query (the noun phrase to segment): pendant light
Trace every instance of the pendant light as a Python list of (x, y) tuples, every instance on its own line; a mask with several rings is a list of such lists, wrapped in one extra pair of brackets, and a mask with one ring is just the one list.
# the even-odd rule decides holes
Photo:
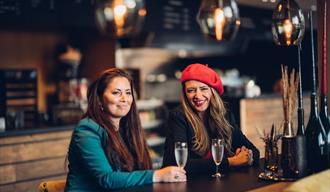
[(203, 33), (219, 41), (226, 40), (231, 40), (235, 38), (238, 28), (240, 24), (239, 15), (239, 11), (235, 0), (202, 0), (201, 5), (199, 11), (197, 15), (197, 21)]
[(293, 45), (297, 45), (301, 42), (304, 35), (305, 27), (305, 20), (302, 11), (298, 5), (295, 0), (281, 0), (277, 5), (273, 13), (272, 20), (272, 31), (274, 39), (276, 44), (281, 45), (288, 46)]
[(103, 34), (113, 35), (117, 37), (122, 37), (129, 36), (135, 34), (139, 32), (142, 26), (143, 21), (146, 15), (146, 10), (144, 6), (144, 0), (106, 0), (104, 1), (100, 1), (97, 6), (96, 11), (96, 22), (99, 29)]

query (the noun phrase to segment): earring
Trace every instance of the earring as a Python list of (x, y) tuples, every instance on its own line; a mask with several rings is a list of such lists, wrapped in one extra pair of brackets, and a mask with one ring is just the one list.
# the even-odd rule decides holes
[(102, 112), (104, 112), (104, 109), (102, 105), (100, 103), (99, 106)]

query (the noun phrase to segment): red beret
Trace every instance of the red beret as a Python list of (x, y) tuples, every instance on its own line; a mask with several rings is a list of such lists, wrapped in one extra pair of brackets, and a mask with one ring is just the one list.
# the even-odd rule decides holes
[(204, 83), (215, 89), (219, 94), (220, 96), (223, 94), (224, 90), (222, 82), (220, 78), (217, 73), (206, 65), (197, 63), (195, 64), (191, 64), (189, 65), (183, 70), (182, 75), (180, 80), (182, 84), (183, 83), (186, 81), (191, 80), (196, 80)]

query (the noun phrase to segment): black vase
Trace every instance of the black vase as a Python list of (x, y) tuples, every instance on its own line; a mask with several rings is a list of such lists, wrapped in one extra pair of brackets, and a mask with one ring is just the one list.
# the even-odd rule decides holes
[(296, 164), (297, 158), (298, 158), (296, 152), (296, 137), (287, 137), (283, 136), (282, 139), (282, 145), (281, 162), (281, 166), (283, 174), (282, 177), (285, 178), (296, 178), (298, 173), (297, 170), (297, 162)]
[(325, 94), (323, 93), (321, 93), (320, 98), (320, 119), (324, 128), (326, 135), (326, 146), (327, 164), (327, 168), (330, 168), (330, 120), (327, 111), (328, 107), (327, 106), (327, 98)]
[(316, 89), (316, 69), (314, 54), (314, 44), (312, 15), (312, 11), (310, 11), (309, 16), (311, 31), (311, 36), (312, 58), (312, 80), (311, 103), (311, 109), (308, 123), (306, 129), (306, 134), (307, 156), (307, 166), (310, 173), (314, 173), (319, 172), (325, 169), (327, 164), (327, 156), (326, 139), (326, 135), (325, 131), (318, 114), (317, 104)]
[(306, 145), (305, 127), (304, 124), (304, 110), (303, 106), (302, 87), (301, 64), (301, 59), (300, 54), (301, 48), (301, 44), (299, 44), (298, 47), (298, 73), (299, 77), (298, 92), (298, 99), (297, 120), (297, 125), (296, 146), (296, 165), (297, 177), (299, 178), (303, 177), (307, 175), (307, 157), (306, 152), (307, 154)]
[(295, 138), (295, 145), (296, 151), (295, 151), (296, 169), (296, 177), (300, 178), (306, 176), (307, 174), (307, 162), (306, 145), (306, 137), (303, 135), (297, 135)]
[(327, 168), (330, 168), (330, 118), (328, 114), (327, 95), (327, 66), (327, 28), (328, 30), (327, 23), (327, 1), (325, 0), (323, 6), (324, 9), (323, 14), (323, 37), (322, 42), (323, 40), (322, 47), (322, 58), (321, 77), (322, 81), (321, 79), (320, 109), (320, 118), (323, 125), (325, 131), (327, 135), (326, 139), (327, 149)]
[(309, 173), (313, 173), (321, 171), (325, 169), (327, 164), (326, 161), (327, 157), (326, 138), (326, 134), (320, 119), (317, 113), (317, 107), (316, 94), (312, 92), (311, 99), (311, 110), (309, 120), (306, 129), (306, 134), (307, 156), (307, 164), (309, 172)]

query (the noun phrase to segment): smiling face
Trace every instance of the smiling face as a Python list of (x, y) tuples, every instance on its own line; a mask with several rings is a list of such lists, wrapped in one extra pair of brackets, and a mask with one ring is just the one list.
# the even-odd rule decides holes
[(113, 122), (117, 122), (128, 113), (131, 107), (133, 101), (133, 97), (130, 83), (128, 79), (124, 77), (115, 77), (115, 78), (111, 80), (104, 91), (103, 96), (103, 102), (104, 110), (108, 113), (110, 118)]
[(190, 80), (185, 82), (185, 94), (190, 104), (199, 114), (199, 115), (203, 115), (209, 106), (211, 97), (212, 95), (212, 91), (210, 87), (206, 84), (199, 81), (194, 80)]

